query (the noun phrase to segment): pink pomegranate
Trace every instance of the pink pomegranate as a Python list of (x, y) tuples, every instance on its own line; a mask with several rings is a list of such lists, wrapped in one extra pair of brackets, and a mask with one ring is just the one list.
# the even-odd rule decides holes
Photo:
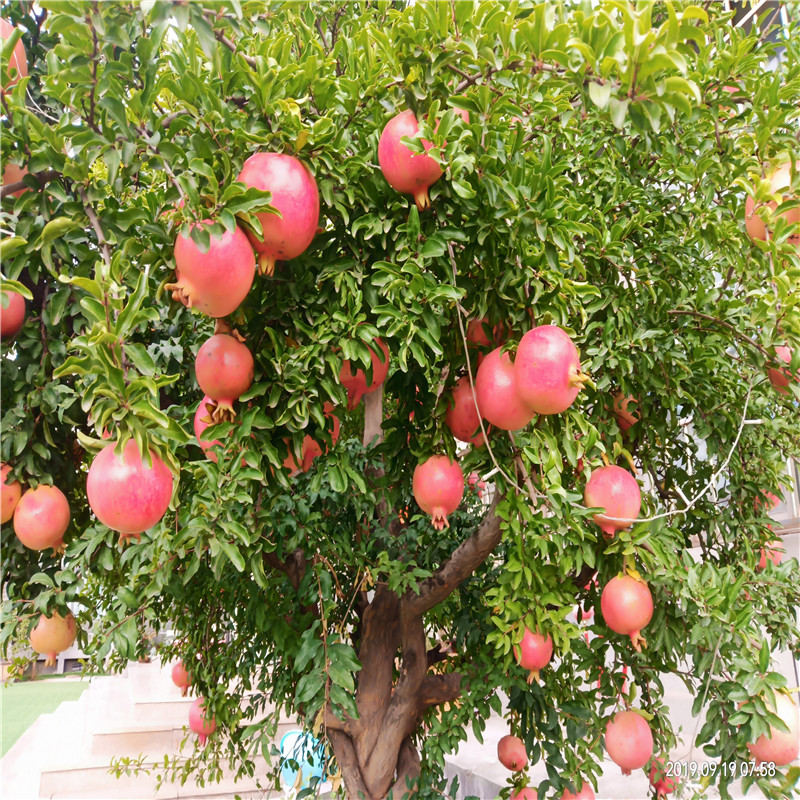
[(45, 664), (52, 667), (56, 662), (57, 654), (66, 650), (72, 645), (76, 638), (77, 632), (77, 626), (73, 614), (68, 612), (64, 617), (57, 612), (53, 612), (52, 616), (41, 615), (35, 628), (30, 632), (29, 641), (35, 652), (46, 656)]
[(194, 416), (193, 426), (195, 435), (201, 448), (208, 458), (214, 463), (218, 463), (218, 455), (210, 449), (223, 443), (218, 439), (211, 441), (201, 437), (207, 427), (212, 424), (211, 415), (214, 403), (208, 396), (204, 396), (200, 402)]
[(41, 484), (35, 489), (28, 489), (22, 496), (14, 513), (14, 529), (18, 539), (29, 549), (40, 551), (51, 547), (56, 553), (64, 549), (63, 537), (70, 522), (70, 508), (66, 497), (57, 487)]
[(775, 691), (775, 704), (767, 702), (767, 707), (775, 713), (787, 726), (788, 732), (780, 731), (771, 726), (769, 734), (762, 734), (755, 743), (746, 745), (757, 763), (773, 763), (777, 766), (787, 766), (795, 760), (800, 753), (800, 722), (797, 705), (791, 696), (781, 691)]
[(205, 745), (208, 737), (216, 731), (216, 722), (214, 717), (209, 718), (205, 712), (205, 699), (201, 697), (196, 699), (192, 704), (189, 711), (189, 724), (192, 731), (198, 734), (198, 738), (201, 745)]
[(480, 413), (487, 421), (503, 430), (518, 430), (526, 426), (535, 414), (522, 399), (518, 392), (515, 363), (511, 361), (508, 353), (502, 353), (501, 348), (497, 348), (485, 356), (478, 370), (475, 382), (475, 387)]
[(633, 710), (625, 710), (617, 713), (607, 724), (605, 734), (605, 746), (610, 758), (622, 769), (623, 774), (629, 775), (633, 769), (644, 767), (651, 757), (653, 749), (653, 737), (648, 723), (640, 714)]
[(676, 777), (668, 776), (663, 758), (654, 758), (649, 773), (649, 780), (651, 784), (656, 791), (656, 798), (663, 798), (674, 791), (677, 787), (679, 782)]
[(469, 487), (477, 493), (479, 499), (482, 497), (486, 490), (486, 482), (482, 480), (477, 472), (471, 472), (468, 477), (467, 481)]
[(576, 793), (571, 792), (568, 790), (564, 790), (560, 800), (596, 800), (594, 791), (592, 787), (588, 782), (584, 782), (581, 789)]
[[(2, 185), (5, 186), (22, 181), (29, 172), (25, 166), (21, 166), (9, 161), (4, 169), (2, 176)], [(28, 188), (21, 188), (11, 194), (16, 197), (20, 197)]]
[[(7, 84), (9, 89), (21, 78), (28, 77), (27, 55), (21, 37), (16, 44), (10, 57), (7, 69), (8, 75), (12, 76)], [(4, 44), (6, 40), (10, 38), (15, 29), (11, 23), (4, 19), (0, 19), (0, 44)]]
[(468, 322), (466, 330), (466, 338), (468, 343), (480, 347), (488, 347), (495, 346), (501, 343), (496, 336), (498, 326), (492, 327), (487, 317), (478, 319), (473, 319)]
[(760, 554), (760, 559), (756, 567), (757, 571), (765, 570), (768, 561), (777, 566), (782, 562), (785, 551), (782, 547), (782, 543), (780, 539), (775, 539), (767, 545), (767, 547), (761, 549)]
[(533, 329), (523, 336), (518, 347), (515, 364), (518, 391), (522, 401), (536, 413), (549, 415), (563, 412), (572, 405), (585, 379), (580, 370), (580, 357), (576, 347), (567, 333), (557, 326), (543, 325)]
[(483, 433), (480, 428), (480, 418), (476, 405), (475, 396), (468, 376), (460, 377), (454, 386), (445, 417), (445, 421), (453, 436), (460, 441), (479, 445), (483, 443)]
[(0, 523), (4, 524), (11, 519), (18, 504), (22, 493), (22, 486), (20, 482), (16, 480), (7, 483), (7, 477), (11, 470), (11, 466), (7, 464), (3, 464), (0, 468)]
[[(771, 192), (779, 196), (781, 204), (793, 198), (790, 190), (791, 180), (791, 163), (787, 162), (780, 166), (769, 176)], [(747, 232), (752, 239), (765, 240), (767, 228), (756, 211), (755, 201), (748, 195), (745, 204), (745, 223)], [(800, 208), (796, 207), (786, 211), (782, 215), (788, 223), (800, 223)], [(772, 213), (777, 209), (778, 205), (777, 201), (772, 201), (767, 204)], [(791, 237), (793, 241), (800, 239), (800, 234)]]
[(135, 440), (128, 440), (120, 457), (114, 453), (115, 443), (109, 444), (95, 457), (87, 475), (87, 496), (90, 507), (99, 520), (113, 530), (120, 532), (122, 541), (132, 536), (139, 539), (141, 533), (157, 524), (167, 511), (172, 496), (173, 476), (160, 457), (151, 450), (152, 466), (146, 466)]
[[(255, 275), (255, 255), (245, 233), (238, 226), (232, 231), (225, 231), (220, 238), (211, 236), (208, 252), (202, 253), (190, 236), (178, 235), (174, 249), (177, 283), (167, 285), (174, 299), (211, 317), (217, 318), (229, 315), (240, 305), (249, 291)], [(212, 220), (204, 220), (200, 225), (208, 227), (212, 224)]]
[(640, 632), (651, 620), (653, 613), (653, 601), (649, 588), (645, 582), (624, 574), (613, 578), (604, 588), (601, 595), (601, 612), (606, 625), (617, 633), (630, 636), (634, 649), (638, 652), (646, 643)]
[(171, 677), (172, 681), (177, 687), (181, 689), (181, 693), (184, 697), (188, 694), (188, 689), (191, 684), (191, 679), (182, 661), (180, 660), (172, 666)]
[[(315, 458), (327, 451), (327, 446), (324, 451), (322, 446), (310, 436), (306, 435), (304, 439), (302, 453), (302, 471), (307, 472), (311, 467)], [(328, 402), (323, 403), (323, 411), (326, 418), (330, 424), (330, 431), (332, 443), (334, 446), (338, 440), (340, 432), (340, 419), (333, 413), (334, 409), (333, 403)]]
[(348, 409), (352, 410), (357, 406), (364, 394), (373, 392), (384, 382), (388, 374), (389, 366), (389, 351), (387, 345), (378, 337), (374, 342), (382, 355), (377, 355), (374, 349), (370, 348), (372, 375), (372, 381), (367, 385), (365, 372), (360, 368), (356, 368), (355, 374), (352, 370), (352, 366), (349, 360), (344, 360), (340, 373), (340, 381), (347, 390), (348, 394)]
[(639, 514), (641, 506), (641, 493), (636, 479), (626, 469), (613, 465), (597, 468), (592, 472), (584, 491), (584, 502), (587, 507), (598, 507), (604, 509), (605, 513), (593, 515), (593, 519), (607, 538), (613, 537), (616, 531), (629, 527)]
[[(254, 376), (254, 359), (247, 346), (231, 335), (223, 333), (213, 335), (202, 345), (197, 354), (195, 364), (196, 377), (199, 387), (214, 405), (210, 417), (215, 422), (234, 418), (233, 404), (252, 384)], [(207, 409), (209, 405), (208, 399), (206, 405)]]
[(521, 739), (512, 735), (505, 735), (499, 740), (497, 750), (499, 760), (503, 766), (512, 771), (522, 771), (527, 765), (528, 759), (525, 746)]
[(457, 461), (451, 461), (446, 455), (435, 455), (416, 467), (413, 475), (412, 486), (416, 502), (424, 512), (431, 514), (434, 528), (440, 530), (450, 526), (446, 516), (456, 510), (462, 499), (464, 491), (464, 475)]
[[(768, 375), (770, 382), (775, 389), (782, 394), (789, 394), (788, 388), (790, 381), (797, 383), (800, 382), (800, 369), (793, 377), (789, 370), (784, 368), (768, 368)], [(779, 359), (787, 363), (791, 363), (792, 351), (789, 347), (784, 345), (775, 347), (776, 357), (776, 361)]]
[(522, 668), (530, 671), (528, 683), (539, 679), (539, 670), (545, 667), (551, 660), (553, 651), (553, 643), (549, 633), (546, 637), (537, 632), (532, 632), (526, 626), (520, 645), (514, 648), (515, 658)]
[(3, 290), (0, 302), (0, 340), (10, 340), (18, 333), (24, 324), (25, 316), (25, 299), (19, 294), (10, 290)]
[(237, 180), (257, 189), (271, 192), (270, 204), (279, 211), (280, 215), (265, 213), (258, 214), (263, 232), (263, 242), (253, 235), (249, 238), (259, 257), (259, 269), (262, 274), (273, 275), (276, 260), (289, 260), (302, 254), (310, 245), (319, 226), (319, 197), (316, 181), (306, 166), (294, 156), (278, 153), (256, 153), (246, 160)]
[(518, 790), (511, 794), (509, 800), (538, 800), (538, 793), (536, 789), (530, 787), (526, 787)]
[(638, 401), (631, 395), (623, 395), (620, 391), (614, 395), (613, 409), (618, 425), (623, 432), (627, 432), (631, 426), (640, 420), (640, 416), (636, 411), (631, 409), (638, 405)]

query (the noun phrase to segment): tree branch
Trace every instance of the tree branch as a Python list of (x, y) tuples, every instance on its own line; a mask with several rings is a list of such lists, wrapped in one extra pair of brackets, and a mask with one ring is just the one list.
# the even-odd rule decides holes
[(349, 793), (355, 792), (354, 800), (370, 798), (357, 760), (353, 743), (348, 735), (338, 730), (328, 729), (327, 734), (336, 756), (338, 766)]
[(105, 238), (103, 231), (93, 207), (89, 201), (85, 190), (82, 186), (78, 186), (78, 191), (89, 220), (96, 234), (106, 267), (110, 270), (111, 264), (111, 258), (109, 245)]
[(445, 674), (435, 674), (427, 675), (420, 686), (419, 695), (419, 701), (422, 710), (431, 706), (454, 701), (461, 696), (461, 683), (463, 677), (461, 673), (447, 673)]
[(692, 310), (677, 309), (673, 309), (666, 312), (671, 316), (676, 316), (683, 315), (705, 320), (719, 325), (731, 331), (739, 340), (748, 344), (763, 354), (767, 360), (771, 362), (774, 357), (762, 346), (749, 337), (743, 334), (733, 325), (726, 321), (704, 313)]
[(257, 62), (255, 58), (247, 55), (238, 50), (234, 42), (227, 38), (221, 30), (214, 28), (213, 19), (210, 19), (208, 15), (204, 14), (206, 20), (212, 28), (215, 38), (222, 44), (234, 53), (241, 55), (247, 64), (253, 69), (257, 69)]
[[(50, 181), (62, 176), (60, 172), (53, 170), (46, 171), (37, 173), (28, 173), (37, 179), (41, 187)], [(20, 180), (15, 182), (4, 185), (0, 189), (0, 199), (17, 191), (28, 188), (24, 181)]]
[[(401, 800), (401, 798), (413, 796), (417, 788), (416, 784), (420, 769), (420, 757), (410, 738), (406, 738), (403, 743), (398, 758), (396, 779), (389, 790), (387, 798), (394, 800)], [(412, 778), (412, 787), (408, 787), (408, 778)]]

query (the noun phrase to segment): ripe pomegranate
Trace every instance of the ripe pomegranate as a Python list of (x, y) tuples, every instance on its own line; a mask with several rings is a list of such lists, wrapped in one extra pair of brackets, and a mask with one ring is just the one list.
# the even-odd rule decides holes
[(197, 354), (195, 364), (196, 377), (199, 387), (214, 405), (210, 417), (215, 422), (234, 418), (233, 404), (252, 384), (254, 376), (254, 359), (247, 346), (231, 335), (223, 333), (213, 335), (202, 345)]
[[(2, 176), (2, 185), (5, 186), (22, 181), (28, 173), (27, 167), (16, 164), (12, 162), (8, 162), (5, 167)], [(16, 197), (20, 196), (28, 189), (22, 188), (12, 193)]]
[(468, 322), (466, 330), (466, 337), (468, 344), (472, 344), (480, 347), (488, 347), (500, 344), (496, 337), (497, 327), (493, 328), (487, 318), (482, 318), (478, 319), (473, 319)]
[(469, 487), (475, 490), (479, 498), (481, 498), (486, 490), (486, 482), (482, 480), (477, 472), (471, 472), (469, 475), (467, 480)]
[(257, 189), (271, 192), (270, 204), (281, 214), (258, 213), (263, 232), (263, 242), (253, 235), (248, 236), (259, 257), (259, 271), (266, 275), (273, 275), (276, 260), (289, 260), (302, 254), (311, 243), (319, 225), (319, 197), (316, 181), (306, 166), (294, 156), (278, 153), (256, 153), (246, 160), (237, 180)]
[[(8, 75), (12, 76), (14, 69), (17, 74), (10, 78), (7, 85), (10, 89), (20, 78), (28, 77), (27, 55), (21, 37), (14, 47), (14, 48), (7, 67)], [(0, 19), (0, 45), (4, 44), (6, 40), (10, 38), (15, 29), (11, 23), (4, 19)]]
[(95, 457), (87, 475), (87, 496), (90, 507), (99, 520), (110, 528), (121, 533), (121, 542), (132, 536), (139, 539), (141, 533), (157, 524), (167, 511), (172, 496), (173, 476), (160, 457), (151, 450), (152, 465), (148, 467), (143, 461), (137, 444), (132, 440), (128, 440), (120, 457), (114, 453), (115, 443), (109, 444)]
[(531, 671), (527, 682), (531, 684), (533, 680), (539, 680), (539, 670), (545, 667), (551, 660), (553, 651), (553, 643), (549, 634), (545, 637), (538, 632), (533, 632), (526, 627), (519, 647), (514, 647), (515, 658), (522, 668)]
[(505, 735), (499, 740), (497, 749), (499, 761), (508, 769), (512, 771), (522, 771), (527, 765), (528, 759), (525, 746), (521, 739), (512, 735)]
[(56, 662), (57, 654), (66, 650), (74, 643), (77, 633), (77, 626), (73, 614), (69, 612), (64, 616), (54, 611), (51, 617), (42, 614), (35, 628), (30, 632), (29, 641), (34, 651), (46, 656), (45, 664), (52, 667)]
[[(789, 188), (791, 184), (791, 165), (789, 161), (772, 172), (769, 177), (771, 193), (780, 197), (780, 204), (794, 197)], [(759, 215), (755, 213), (757, 208), (752, 197), (748, 196), (745, 203), (745, 224), (747, 232), (753, 240), (765, 240), (767, 228)], [(796, 207), (781, 214), (789, 224), (800, 223), (800, 208)], [(769, 209), (773, 212), (777, 209), (778, 202), (772, 200), (768, 205)], [(792, 241), (800, 241), (800, 233), (792, 237)]]
[(665, 764), (663, 758), (657, 758), (653, 760), (649, 773), (649, 780), (651, 784), (656, 791), (656, 798), (664, 798), (668, 794), (672, 793), (677, 787), (679, 782), (677, 778), (672, 776), (667, 776)]
[(193, 426), (195, 435), (201, 448), (206, 455), (212, 462), (218, 463), (218, 455), (210, 449), (223, 443), (218, 439), (211, 441), (201, 437), (206, 428), (211, 424), (211, 412), (213, 408), (213, 402), (208, 396), (204, 396), (200, 402), (194, 416)]
[[(174, 248), (177, 282), (166, 287), (172, 291), (172, 298), (211, 317), (217, 318), (229, 315), (240, 305), (249, 291), (255, 275), (255, 254), (244, 232), (238, 226), (232, 231), (225, 231), (220, 238), (211, 236), (209, 251), (202, 253), (190, 236), (178, 235)], [(198, 225), (210, 226), (213, 220), (205, 220)]]
[(621, 767), (623, 774), (630, 775), (632, 770), (642, 768), (652, 756), (653, 746), (653, 737), (648, 723), (640, 714), (633, 710), (625, 710), (617, 713), (607, 724), (605, 734), (605, 747), (611, 759)]
[(504, 430), (519, 430), (529, 423), (535, 414), (518, 393), (515, 364), (510, 358), (508, 353), (502, 353), (501, 348), (497, 348), (485, 356), (478, 370), (475, 382), (475, 390), (481, 415), (492, 424)]
[[(315, 458), (327, 451), (327, 446), (324, 452), (322, 446), (310, 436), (306, 435), (304, 438), (302, 452), (302, 471), (307, 472), (311, 467)], [(331, 423), (330, 429), (332, 444), (335, 445), (338, 440), (340, 432), (340, 422), (337, 416), (333, 412), (334, 408), (333, 404), (326, 401), (323, 405), (323, 411), (325, 416)]]
[(431, 514), (434, 528), (440, 530), (450, 526), (446, 516), (456, 510), (461, 501), (464, 491), (464, 475), (457, 461), (451, 461), (446, 455), (435, 455), (416, 467), (413, 475), (412, 486), (416, 502), (424, 512)]
[(767, 707), (775, 713), (788, 727), (788, 732), (780, 731), (771, 726), (769, 734), (762, 734), (756, 742), (746, 745), (757, 763), (768, 763), (772, 762), (777, 766), (786, 766), (796, 759), (800, 753), (800, 722), (797, 705), (793, 698), (784, 692), (775, 691), (775, 704), (767, 703)]
[(357, 406), (364, 394), (373, 392), (384, 382), (388, 374), (389, 366), (389, 351), (387, 345), (378, 337), (375, 341), (381, 353), (380, 357), (370, 347), (372, 375), (372, 382), (367, 386), (365, 372), (360, 367), (353, 373), (351, 364), (349, 360), (344, 360), (340, 373), (340, 381), (347, 390), (348, 394), (348, 409), (352, 410)]
[(189, 711), (189, 724), (192, 731), (198, 734), (199, 741), (201, 745), (205, 745), (208, 737), (216, 731), (216, 722), (214, 717), (208, 718), (205, 713), (205, 699), (201, 697), (195, 700), (192, 704)]
[(2, 295), (2, 301), (0, 301), (0, 340), (10, 340), (17, 334), (24, 324), (25, 316), (25, 299), (19, 294), (10, 290), (3, 290)]
[(22, 493), (22, 486), (20, 482), (16, 480), (9, 482), (6, 479), (11, 470), (11, 466), (7, 464), (3, 464), (0, 468), (0, 523), (4, 524), (11, 519), (18, 504)]
[(755, 569), (760, 571), (765, 569), (768, 561), (772, 562), (776, 566), (782, 562), (784, 553), (781, 540), (775, 539), (767, 545), (767, 547), (761, 549), (760, 554), (760, 559)]
[(538, 800), (538, 793), (536, 789), (530, 787), (526, 787), (514, 792), (510, 796), (509, 800)]
[(630, 636), (634, 649), (638, 652), (646, 643), (640, 632), (651, 620), (653, 612), (653, 603), (650, 591), (645, 582), (624, 574), (613, 578), (604, 588), (601, 595), (601, 612), (606, 625), (617, 633)]
[(773, 493), (766, 491), (763, 497), (754, 499), (754, 510), (758, 512), (764, 507), (767, 506), (766, 514), (768, 514), (777, 507), (781, 501), (781, 498)]
[(584, 782), (580, 791), (576, 793), (573, 793), (568, 790), (564, 790), (560, 800), (595, 800), (595, 794), (593, 788), (588, 782)]
[(576, 347), (567, 333), (557, 326), (543, 325), (531, 330), (522, 337), (517, 351), (515, 366), (518, 391), (523, 402), (538, 414), (560, 414), (572, 405), (585, 379), (580, 370), (580, 357)]
[(626, 470), (613, 464), (596, 469), (592, 472), (585, 488), (584, 499), (586, 507), (598, 507), (604, 509), (605, 513), (593, 515), (593, 520), (601, 529), (607, 538), (614, 537), (615, 531), (629, 527), (639, 514), (641, 506), (641, 493), (636, 479)]
[(70, 522), (70, 508), (66, 497), (57, 487), (41, 484), (35, 489), (28, 489), (22, 496), (14, 513), (14, 529), (18, 539), (29, 549), (40, 551), (51, 547), (56, 553), (64, 549), (63, 537)]
[(483, 434), (480, 428), (480, 418), (476, 405), (475, 396), (468, 376), (460, 377), (454, 386), (445, 417), (445, 422), (455, 438), (463, 442), (472, 443), (478, 446), (484, 443)]
[(188, 689), (191, 684), (191, 679), (182, 661), (180, 660), (172, 666), (171, 677), (172, 681), (177, 687), (181, 689), (181, 693), (184, 697), (188, 694)]
[(631, 395), (623, 395), (621, 391), (614, 395), (613, 410), (618, 424), (620, 428), (624, 433), (628, 431), (632, 425), (640, 420), (639, 414), (635, 411), (628, 410), (629, 403), (635, 407), (639, 402)]
[[(796, 382), (800, 382), (800, 369), (793, 377), (789, 370), (784, 368), (768, 368), (768, 377), (773, 387), (782, 394), (789, 394), (788, 388), (790, 381)], [(776, 356), (776, 360), (779, 359), (787, 363), (791, 363), (792, 354), (792, 350), (788, 347), (784, 345), (775, 347)]]

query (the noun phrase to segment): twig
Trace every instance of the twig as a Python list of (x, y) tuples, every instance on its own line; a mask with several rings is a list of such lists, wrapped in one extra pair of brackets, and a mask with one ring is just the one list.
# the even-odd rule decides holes
[(728, 322), (704, 313), (692, 310), (677, 309), (673, 309), (666, 312), (671, 316), (684, 315), (716, 323), (729, 330), (739, 339), (761, 352), (769, 361), (772, 361), (772, 357), (764, 347), (740, 332), (735, 326)]

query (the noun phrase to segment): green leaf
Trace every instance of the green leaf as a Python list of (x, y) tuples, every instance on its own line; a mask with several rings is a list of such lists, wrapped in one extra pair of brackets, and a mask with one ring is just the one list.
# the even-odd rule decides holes
[(70, 231), (80, 227), (79, 223), (70, 218), (64, 217), (58, 217), (48, 222), (45, 226), (35, 245), (37, 250), (44, 246), (63, 236)]

